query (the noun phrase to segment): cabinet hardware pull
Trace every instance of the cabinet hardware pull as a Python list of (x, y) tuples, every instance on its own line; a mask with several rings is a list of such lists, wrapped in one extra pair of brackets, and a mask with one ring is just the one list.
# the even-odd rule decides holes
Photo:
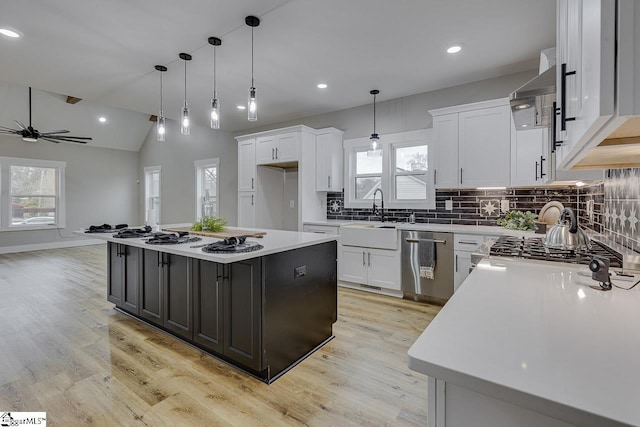
[(446, 244), (446, 242), (445, 240), (435, 239), (414, 239), (409, 238), (405, 239), (407, 243), (418, 243), (421, 241), (438, 243), (439, 244)]
[(275, 157), (277, 160), (279, 156), (278, 153), (278, 148), (275, 148)]
[(272, 160), (276, 159), (275, 158), (275, 150), (276, 149), (272, 148)]
[(366, 265), (365, 258), (365, 251), (362, 252), (363, 258), (363, 264), (361, 265), (365, 266)]
[(561, 131), (566, 131), (566, 121), (575, 121), (575, 117), (566, 117), (566, 78), (569, 76), (576, 75), (576, 71), (567, 71), (567, 64), (563, 63), (561, 66), (561, 85), (562, 83), (561, 92), (561, 105), (560, 109), (561, 119)]
[(543, 162), (547, 160), (541, 155), (540, 158), (540, 179), (544, 179), (542, 178), (547, 175), (547, 174), (543, 172)]
[(437, 170), (434, 170), (434, 187), (437, 183)]
[(551, 123), (551, 133), (552, 137), (551, 152), (555, 154), (557, 147), (562, 145), (564, 141), (557, 140), (557, 116), (561, 110), (557, 106), (557, 104), (554, 100), (552, 107), (553, 117)]
[(536, 160), (535, 165), (535, 180), (537, 181), (539, 179), (538, 176), (538, 168), (539, 164)]
[(455, 271), (458, 272), (458, 255), (455, 255)]
[(461, 241), (463, 240), (457, 242), (460, 244), (475, 245), (479, 244), (477, 243), (479, 242), (471, 241)]
[(371, 266), (371, 255), (369, 251), (368, 254), (368, 266)]
[(254, 203), (254, 196), (252, 193), (251, 198), (251, 204), (253, 207)]
[(254, 189), (254, 178), (251, 178), (251, 189)]
[(464, 169), (460, 168), (460, 184), (464, 183), (463, 182), (463, 170)]
[(331, 176), (328, 176), (328, 187), (330, 190), (331, 186)]

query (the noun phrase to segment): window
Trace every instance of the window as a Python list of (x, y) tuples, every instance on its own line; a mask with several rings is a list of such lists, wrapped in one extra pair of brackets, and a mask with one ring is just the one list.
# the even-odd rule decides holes
[(0, 217), (0, 230), (41, 229), (55, 227), (63, 228), (65, 224), (64, 182), (66, 162), (62, 162), (30, 159), (0, 157), (0, 203), (2, 210)]
[(345, 208), (371, 208), (373, 196), (377, 189), (383, 190), (385, 207), (397, 209), (435, 209), (435, 190), (430, 172), (430, 149), (431, 129), (384, 135), (380, 139), (382, 156), (374, 157), (367, 157), (369, 138), (361, 138), (345, 141), (345, 176), (349, 178), (345, 188)]
[(158, 226), (160, 222), (161, 194), (161, 166), (144, 167), (145, 177), (145, 224), (152, 226)]
[(218, 198), (218, 182), (219, 158), (213, 158), (215, 159), (200, 160), (193, 162), (196, 169), (196, 221), (205, 216), (211, 217), (219, 215)]

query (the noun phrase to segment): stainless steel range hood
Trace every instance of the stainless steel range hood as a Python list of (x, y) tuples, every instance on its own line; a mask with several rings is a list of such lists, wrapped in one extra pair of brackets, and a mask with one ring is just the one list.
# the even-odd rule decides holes
[(545, 128), (550, 127), (553, 112), (552, 105), (555, 100), (556, 86), (556, 67), (554, 65), (538, 75), (510, 94), (510, 102), (512, 113), (514, 119), (516, 130), (530, 130), (534, 128)]

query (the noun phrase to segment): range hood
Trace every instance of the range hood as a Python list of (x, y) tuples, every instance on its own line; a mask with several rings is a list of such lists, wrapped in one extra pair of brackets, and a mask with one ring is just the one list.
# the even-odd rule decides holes
[(516, 130), (530, 130), (536, 128), (547, 128), (551, 126), (553, 102), (555, 101), (556, 87), (556, 70), (555, 63), (556, 57), (555, 48), (551, 48), (541, 51), (540, 58), (539, 75), (530, 80), (510, 94), (509, 99)]

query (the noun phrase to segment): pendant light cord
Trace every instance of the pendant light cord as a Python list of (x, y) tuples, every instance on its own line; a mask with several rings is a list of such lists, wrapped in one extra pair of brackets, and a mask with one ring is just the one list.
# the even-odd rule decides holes
[(185, 107), (187, 104), (187, 84), (186, 67), (187, 62), (185, 59), (184, 61), (184, 101)]
[(29, 87), (29, 127), (32, 127), (32, 99), (31, 97), (32, 93), (32, 89), (33, 88)]
[(251, 77), (251, 87), (254, 87), (254, 27), (251, 27)]
[(376, 134), (376, 96), (374, 93), (374, 100), (373, 104), (374, 114), (373, 120), (374, 128), (374, 134)]
[(216, 49), (214, 45), (213, 52), (213, 97), (214, 99), (217, 98), (216, 87)]
[(163, 73), (161, 70), (160, 75), (160, 114), (161, 118), (163, 114), (163, 79), (162, 75)]

